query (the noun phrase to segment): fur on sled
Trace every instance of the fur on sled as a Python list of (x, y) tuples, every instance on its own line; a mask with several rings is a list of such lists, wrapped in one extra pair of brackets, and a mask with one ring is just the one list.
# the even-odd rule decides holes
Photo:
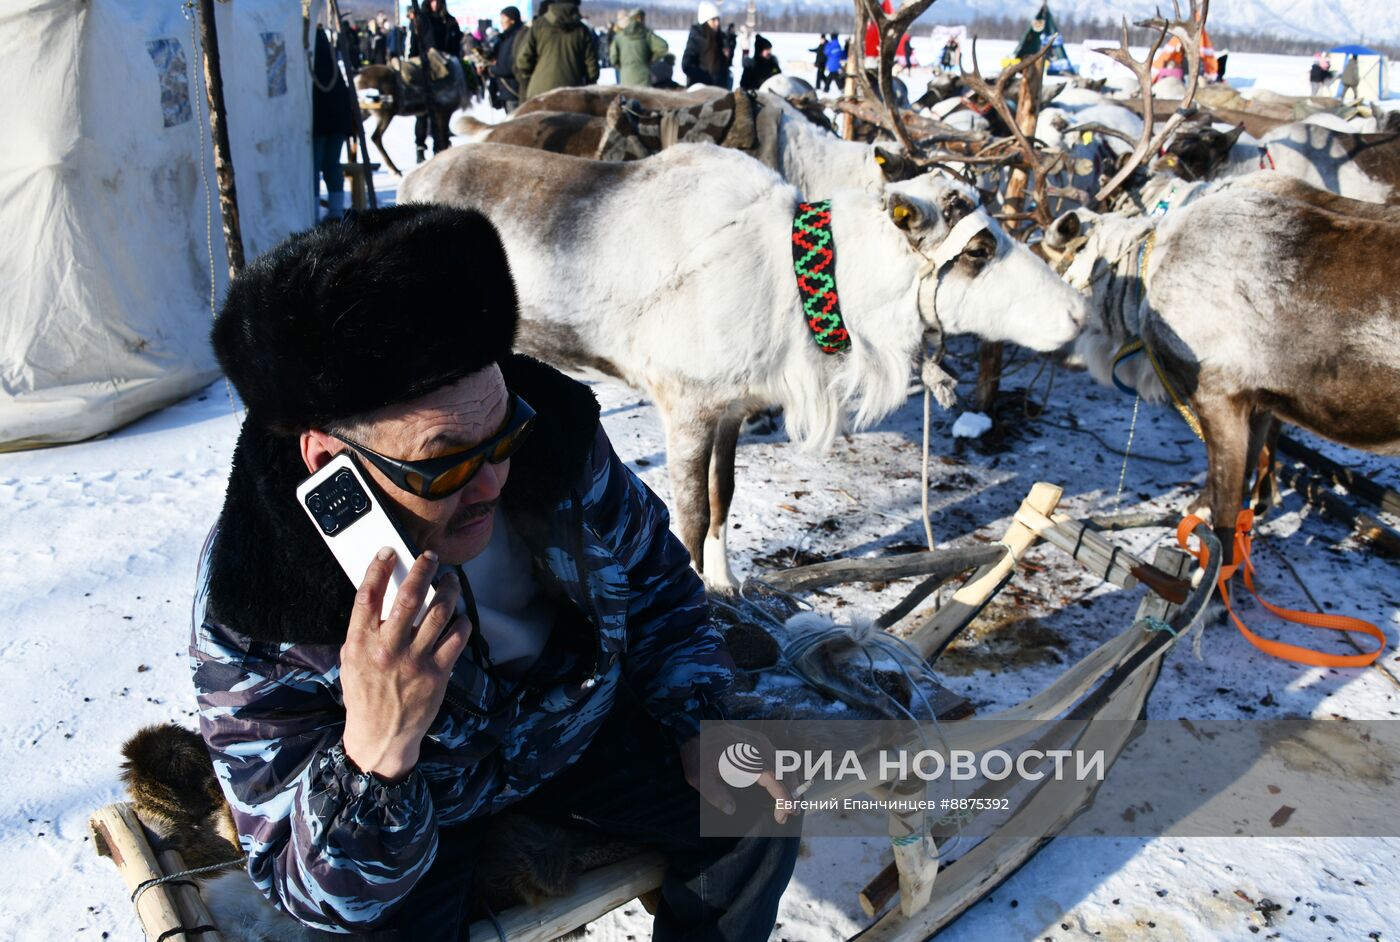
[[(151, 833), (154, 850), (178, 850), (191, 870), (242, 858), (230, 812), (206, 748), (198, 733), (172, 723), (144, 727), (124, 744), (121, 776), (136, 812)], [(490, 817), (484, 826), (476, 878), (467, 913), (499, 912), (517, 905), (533, 905), (571, 892), (580, 873), (624, 859), (637, 851), (635, 846), (508, 812)], [(229, 942), (320, 942), (344, 937), (306, 927), (271, 905), (241, 867), (194, 877), (218, 928)], [(582, 938), (583, 928), (561, 938)]]

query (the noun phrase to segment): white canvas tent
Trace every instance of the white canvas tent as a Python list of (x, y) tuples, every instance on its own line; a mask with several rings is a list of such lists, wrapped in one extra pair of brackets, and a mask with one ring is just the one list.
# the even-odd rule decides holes
[(1333, 93), (1339, 98), (1344, 96), (1345, 90), (1339, 78), (1349, 61), (1356, 59), (1358, 72), (1357, 101), (1386, 99), (1389, 92), (1388, 73), (1388, 61), (1383, 53), (1358, 45), (1344, 45), (1330, 49), (1334, 73), (1338, 76)]
[[(218, 375), (208, 343), (212, 293), (220, 300), (227, 286), (227, 265), (217, 199), (198, 37), (179, 0), (0, 0), (0, 61), (4, 68), (7, 127), (0, 139), (0, 443), (0, 451), (80, 440), (116, 428), (191, 393)], [(250, 259), (316, 218), (310, 149), (310, 89), (299, 4), (278, 0), (236, 0), (215, 4), (245, 252)]]

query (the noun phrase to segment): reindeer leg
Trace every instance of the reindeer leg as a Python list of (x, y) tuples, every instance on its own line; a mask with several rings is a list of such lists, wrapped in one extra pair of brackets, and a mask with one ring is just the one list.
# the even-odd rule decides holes
[(690, 409), (683, 414), (670, 407), (663, 396), (657, 395), (653, 397), (661, 410), (666, 432), (668, 464), (675, 507), (675, 529), (692, 558), (692, 565), (703, 574), (705, 534), (709, 526), (710, 506), (708, 490), (709, 468), (715, 440), (716, 418), (712, 413)]
[(383, 144), (383, 137), (388, 125), (394, 117), (394, 113), (381, 110), (376, 113), (375, 127), (371, 139), (382, 158), (386, 166), (395, 177), (401, 177), (402, 173), (393, 162)]
[(727, 552), (727, 519), (735, 487), (735, 458), (742, 417), (726, 416), (717, 423), (709, 472), (709, 527), (704, 543), (703, 571), (709, 574), (709, 581), (714, 587), (732, 592), (737, 590), (738, 584), (730, 567)]
[(1277, 499), (1274, 462), (1277, 452), (1277, 441), (1281, 428), (1281, 422), (1269, 412), (1257, 413), (1251, 418), (1247, 468), (1252, 472), (1258, 469), (1261, 456), (1267, 450), (1269, 464), (1259, 474), (1254, 486), (1254, 506), (1256, 517), (1260, 517), (1273, 507)]
[(1222, 545), (1225, 565), (1233, 562), (1235, 523), (1242, 508), (1249, 469), (1248, 462), (1251, 411), (1249, 403), (1235, 397), (1223, 396), (1209, 399), (1201, 398), (1194, 404), (1201, 423), (1207, 450), (1208, 467), (1204, 497), (1211, 513), (1211, 522)]

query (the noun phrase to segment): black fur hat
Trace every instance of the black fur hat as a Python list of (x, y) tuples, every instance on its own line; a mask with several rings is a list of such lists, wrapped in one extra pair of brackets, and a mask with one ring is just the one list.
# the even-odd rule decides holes
[(243, 399), (250, 419), (281, 435), (295, 435), (338, 419), (417, 398), (500, 360), (511, 351), (517, 323), (517, 298), (504, 249), (494, 225), (478, 212), (424, 205), (405, 205), (368, 212), (294, 235), (250, 264), (233, 282), (211, 334), (217, 360)]

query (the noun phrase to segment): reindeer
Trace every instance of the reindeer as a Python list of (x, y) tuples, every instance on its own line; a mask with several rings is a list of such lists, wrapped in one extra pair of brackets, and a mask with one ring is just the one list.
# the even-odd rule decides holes
[(1188, 180), (1224, 180), (1267, 169), (1291, 177), (1351, 199), (1379, 203), (1396, 202), (1400, 197), (1400, 132), (1357, 133), (1350, 130), (1339, 130), (1310, 120), (1283, 125), (1256, 139), (1245, 135), (1241, 126), (1229, 130), (1207, 123), (1182, 131), (1168, 146), (1156, 166)]
[(1388, 270), (1400, 248), (1400, 209), (1347, 199), (1267, 171), (1214, 187), (1165, 215), (1127, 218), (1078, 210), (1058, 218), (1044, 239), (1044, 250), (1063, 264), (1066, 280), (1089, 298), (1091, 318), (1076, 347), (1098, 381), (1110, 383), (1119, 351), (1134, 338), (1145, 341), (1147, 354), (1116, 365), (1116, 376), (1152, 403), (1179, 398), (1198, 419), (1208, 458), (1206, 486), (1195, 506), (1206, 511), (1227, 548), (1259, 450), (1282, 419), (1334, 441), (1384, 454), (1400, 454), (1400, 282), (1375, 275)]
[[(425, 114), (440, 128), (446, 131), (453, 112), (470, 105), (470, 98), (461, 64), (454, 56), (440, 58), (448, 73), (448, 79), (434, 79), (426, 96), (421, 92), (421, 79), (405, 78), (398, 67), (381, 65), (364, 66), (354, 77), (357, 93), (371, 91), (376, 102), (374, 129), (369, 136), (391, 173), (401, 177), (401, 173), (383, 146), (383, 135), (395, 115), (414, 117)], [(410, 93), (409, 85), (415, 83), (418, 90)], [(431, 58), (437, 50), (430, 50)], [(409, 60), (396, 60), (400, 64)]]
[(911, 366), (926, 331), (937, 327), (1052, 351), (1074, 338), (1084, 317), (1083, 299), (976, 207), (974, 192), (937, 175), (888, 185), (882, 195), (852, 188), (829, 193), (835, 279), (850, 349), (828, 354), (819, 349), (794, 276), (793, 236), (800, 192), (759, 163), (725, 148), (680, 144), (644, 161), (608, 164), (494, 144), (467, 144), (438, 156), (407, 176), (399, 197), (478, 209), (496, 222), (509, 255), (520, 302), (519, 349), (566, 369), (597, 371), (648, 391), (663, 418), (679, 535), (705, 579), (718, 590), (735, 587), (726, 549), (726, 520), (733, 492), (737, 437), (742, 417), (767, 406), (782, 405), (791, 438), (819, 449), (848, 425), (867, 427), (905, 402)]
[[(786, 100), (768, 93), (757, 94), (759, 117), (754, 123), (758, 146), (750, 154), (775, 170), (803, 193), (817, 198), (843, 188), (856, 187), (879, 193), (888, 182), (908, 179), (924, 169), (891, 146), (878, 146), (842, 140), (818, 127)], [(606, 131), (607, 118), (589, 114), (537, 111), (492, 125), (462, 115), (454, 120), (454, 131), (467, 134), (474, 141), (529, 147), (580, 157), (597, 156)], [(543, 96), (570, 97), (592, 109), (606, 99), (615, 103), (618, 97), (589, 89), (560, 89)], [(721, 93), (706, 100), (707, 105), (744, 93)]]

